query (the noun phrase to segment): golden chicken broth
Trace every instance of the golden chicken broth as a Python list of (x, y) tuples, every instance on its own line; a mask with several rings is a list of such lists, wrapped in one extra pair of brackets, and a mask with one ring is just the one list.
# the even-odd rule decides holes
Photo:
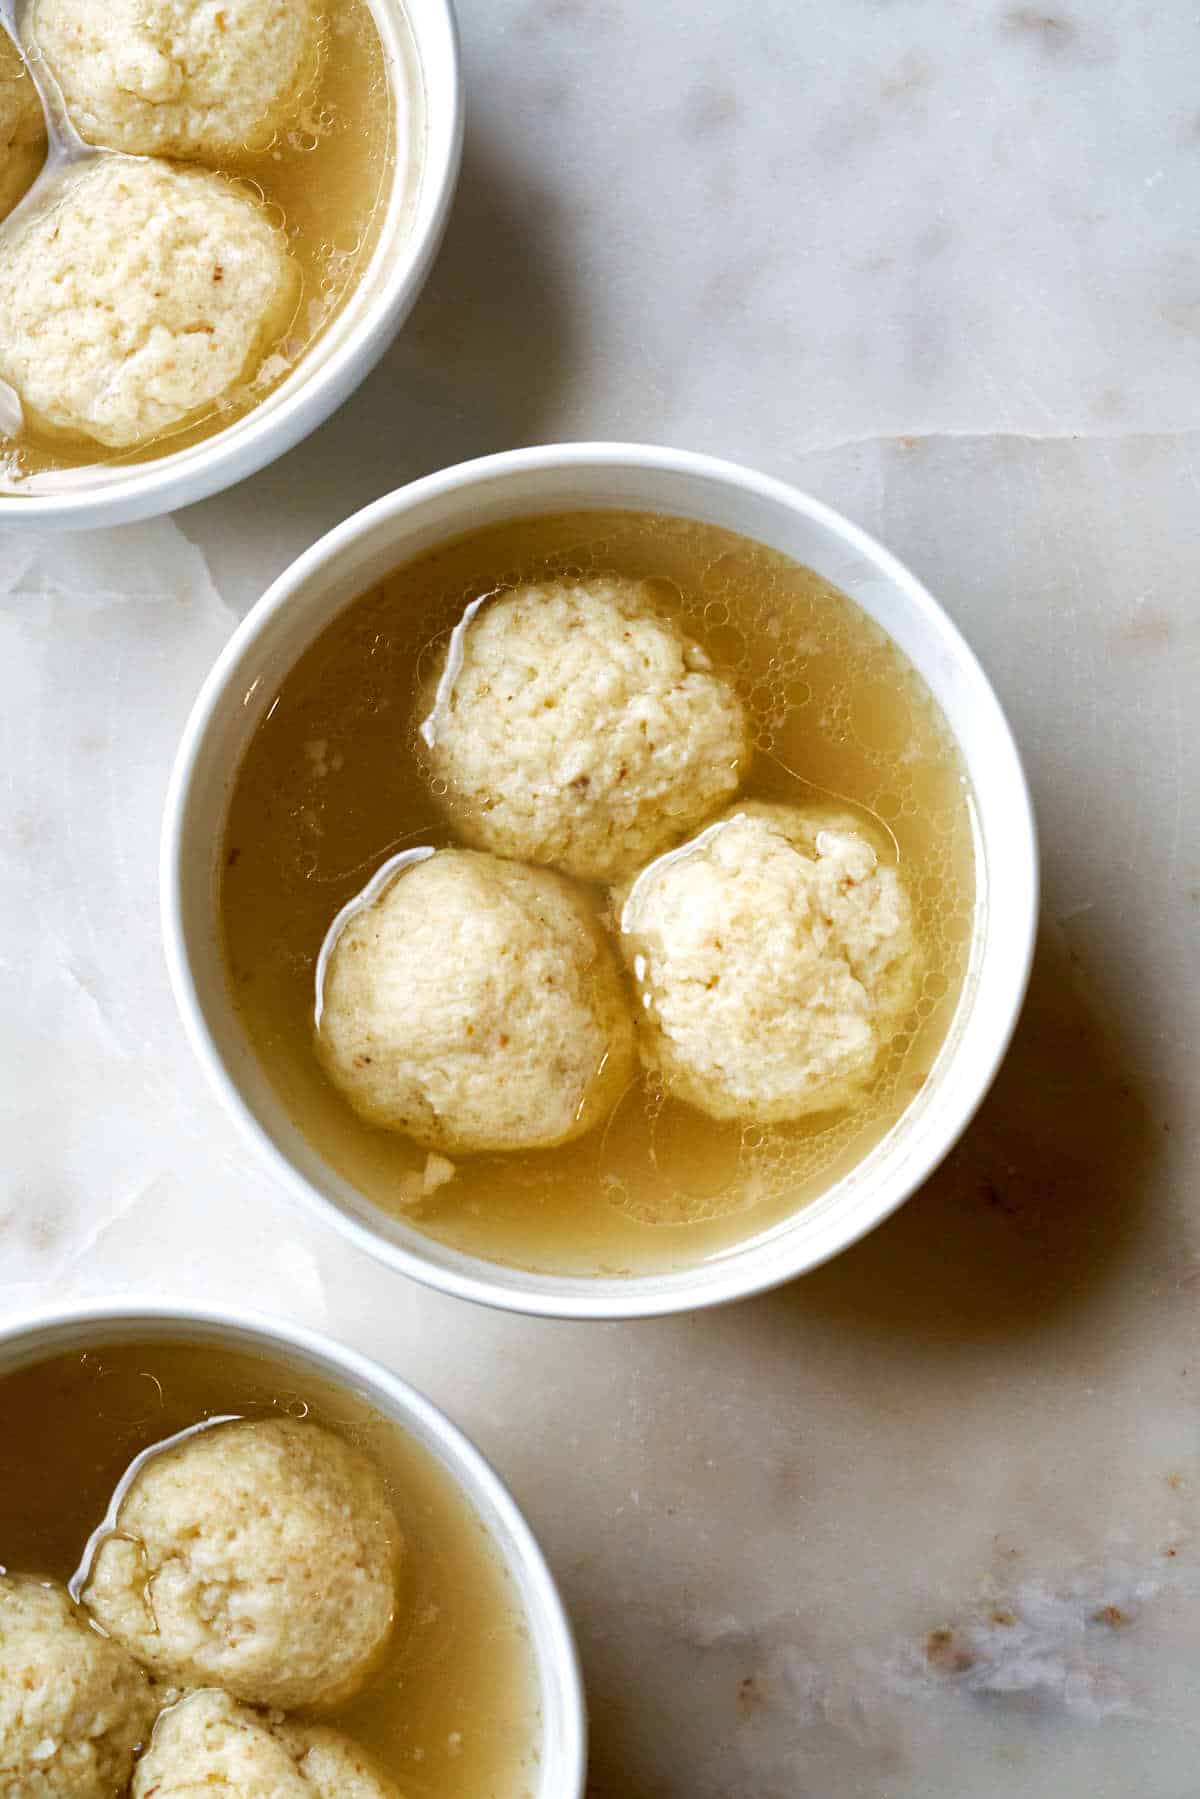
[[(784, 556), (710, 526), (652, 515), (593, 513), (512, 522), (468, 536), (403, 568), (346, 608), (286, 676), (239, 769), (228, 815), (221, 900), (229, 980), (244, 1027), (286, 1108), (328, 1162), (386, 1211), (401, 1212), (442, 1242), (498, 1262), (559, 1274), (637, 1274), (679, 1268), (727, 1251), (814, 1199), (882, 1139), (921, 1088), (943, 1042), (961, 992), (972, 930), (975, 884), (970, 793), (953, 738), (923, 682), (892, 641), (846, 597)], [(926, 974), (910, 1023), (891, 1044), (861, 1105), (778, 1126), (722, 1124), (663, 1094), (648, 1076), (637, 1079), (606, 1124), (567, 1146), (525, 1154), (460, 1157), (447, 1184), (414, 1205), (426, 1154), (404, 1137), (364, 1123), (320, 1071), (313, 1049), (315, 960), (332, 919), (384, 860), (404, 848), (454, 840), (420, 770), (413, 703), (468, 602), (502, 585), (559, 575), (617, 574), (656, 580), (659, 596), (734, 680), (753, 722), (756, 756), (741, 797), (802, 805), (829, 801), (859, 813), (877, 841), (890, 845), (912, 899)], [(607, 893), (592, 891), (598, 914), (609, 917)]]
[(165, 1340), (105, 1346), (55, 1357), (0, 1378), (0, 1563), (7, 1571), (70, 1580), (122, 1474), (139, 1452), (212, 1415), (307, 1417), (355, 1443), (380, 1466), (405, 1540), (396, 1628), (385, 1662), (362, 1695), (321, 1719), (344, 1731), (369, 1750), (410, 1799), (528, 1799), (537, 1789), (540, 1734), (534, 1662), (524, 1610), (508, 1574), (480, 1521), (430, 1454), (355, 1395), (265, 1357)]
[(266, 204), (269, 214), (284, 230), (301, 274), (300, 296), (290, 329), (253, 376), (205, 416), (129, 450), (111, 450), (88, 438), (42, 437), (30, 429), (18, 438), (0, 434), (0, 494), (33, 495), (51, 492), (82, 477), (70, 471), (116, 469), (190, 447), (237, 422), (284, 380), (340, 312), (369, 262), (377, 240), (398, 158), (410, 159), (409, 180), (415, 185), (420, 134), (420, 95), (413, 80), (401, 142), (385, 68), (383, 45), (366, 0), (345, 0), (325, 17), (318, 78), (293, 123), (265, 147), (203, 166), (213, 167)]

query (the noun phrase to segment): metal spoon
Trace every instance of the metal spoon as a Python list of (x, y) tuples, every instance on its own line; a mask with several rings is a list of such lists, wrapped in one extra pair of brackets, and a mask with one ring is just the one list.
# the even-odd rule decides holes
[(24, 64), (41, 103), (45, 120), (48, 148), (45, 163), (29, 190), (3, 223), (5, 227), (16, 217), (44, 199), (47, 189), (59, 179), (67, 166), (118, 154), (94, 147), (83, 140), (73, 126), (57, 81), (38, 50), (27, 48), (23, 40), (22, 23), (31, 9), (31, 0), (0, 0), (0, 27), (6, 29)]
[[(30, 188), (0, 225), (0, 250), (2, 254), (4, 237), (18, 221), (51, 202), (66, 173), (79, 164), (119, 154), (90, 146), (82, 139), (71, 123), (59, 85), (39, 52), (25, 48), (22, 27), (33, 0), (0, 0), (0, 29), (6, 30), (22, 59), (42, 105), (47, 137), (47, 158)], [(0, 379), (0, 434), (15, 436), (24, 429), (23, 409), (17, 392)]]

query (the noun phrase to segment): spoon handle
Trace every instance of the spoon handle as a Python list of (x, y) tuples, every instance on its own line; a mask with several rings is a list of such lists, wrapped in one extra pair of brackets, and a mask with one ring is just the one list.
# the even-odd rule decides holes
[(38, 50), (27, 43), (23, 31), (31, 9), (30, 0), (0, 0), (0, 26), (7, 30), (24, 62), (26, 71), (38, 94), (46, 120), (49, 151), (44, 173), (48, 174), (57, 166), (87, 154), (88, 148), (75, 130), (70, 120), (57, 82)]

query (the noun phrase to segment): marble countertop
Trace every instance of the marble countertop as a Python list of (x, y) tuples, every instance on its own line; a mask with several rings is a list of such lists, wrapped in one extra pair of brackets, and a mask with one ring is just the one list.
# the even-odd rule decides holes
[[(384, 1357), (448, 1409), (495, 1459), (545, 1543), (578, 1623), (594, 1711), (594, 1799), (1195, 1799), (1200, 1728), (1200, 1232), (1197, 1043), (1200, 1038), (1200, 606), (1200, 125), (1196, 7), (1107, 0), (1040, 6), (930, 0), (461, 0), (471, 112), (463, 183), (441, 260), (407, 331), (362, 392), (307, 444), (240, 489), (169, 520), (78, 539), (0, 531), (0, 1303), (5, 1316), (75, 1296), (172, 1294), (280, 1310)], [(195, 688), (239, 615), (294, 554), (361, 503), (433, 467), (504, 446), (578, 436), (660, 440), (732, 455), (808, 487), (878, 533), (927, 580), (984, 658), (1026, 751), (1044, 836), (1045, 927), (1027, 1015), (995, 1092), (948, 1167), (886, 1227), (834, 1264), (779, 1294), (714, 1315), (614, 1327), (532, 1322), (459, 1306), (388, 1275), (279, 1197), (206, 1095), (176, 1022), (158, 946), (155, 841), (169, 760)]]

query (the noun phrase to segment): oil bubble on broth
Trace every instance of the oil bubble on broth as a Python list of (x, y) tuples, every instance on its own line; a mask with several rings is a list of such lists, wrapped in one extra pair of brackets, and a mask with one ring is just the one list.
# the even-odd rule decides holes
[[(229, 981), (243, 1025), (284, 1106), (327, 1161), (379, 1205), (450, 1245), (499, 1262), (552, 1273), (626, 1275), (695, 1265), (775, 1227), (860, 1161), (897, 1124), (933, 1067), (958, 1005), (968, 960), (976, 895), (971, 796), (956, 746), (924, 683), (893, 642), (846, 597), (788, 558), (712, 526), (652, 514), (589, 513), (518, 520), (474, 533), (419, 558), (346, 607), (285, 677), (238, 770), (226, 827), (221, 903)], [(674, 1098), (651, 1073), (632, 1081), (606, 1123), (578, 1141), (531, 1154), (464, 1156), (434, 1189), (425, 1178), (425, 1157), (402, 1137), (364, 1125), (319, 1071), (312, 1041), (315, 962), (331, 920), (391, 855), (417, 845), (436, 848), (455, 841), (453, 816), (423, 778), (416, 708), (466, 607), (483, 595), (536, 580), (601, 576), (650, 580), (654, 599), (734, 682), (750, 720), (755, 756), (738, 799), (836, 811), (862, 821), (863, 833), (897, 867), (911, 901), (924, 974), (913, 1010), (884, 1050), (860, 1105), (778, 1125), (717, 1121)], [(613, 924), (608, 890), (584, 887), (607, 929)]]
[(287, 120), (265, 143), (217, 158), (169, 166), (209, 168), (257, 205), (264, 220), (279, 229), (300, 277), (289, 325), (245, 377), (204, 412), (125, 449), (107, 449), (93, 438), (59, 431), (44, 435), (28, 425), (17, 435), (0, 435), (0, 495), (38, 496), (111, 480), (129, 467), (192, 447), (241, 420), (285, 381), (317, 343), (349, 301), (375, 250), (394, 179), (402, 179), (413, 194), (420, 177), (421, 101), (414, 50), (403, 59), (408, 77), (399, 117), (388, 79), (384, 48), (367, 0), (348, 0), (336, 9), (323, 9), (318, 73)]
[(359, 1745), (406, 1795), (443, 1799), (530, 1799), (537, 1789), (541, 1739), (536, 1670), (523, 1603), (486, 1530), (435, 1457), (355, 1394), (274, 1358), (213, 1346), (156, 1340), (93, 1345), (86, 1353), (65, 1352), (0, 1377), (0, 1567), (81, 1589), (91, 1535), (103, 1524), (113, 1495), (133, 1462), (168, 1440), (226, 1418), (303, 1420), (329, 1430), (368, 1457), (380, 1473), (404, 1539), (395, 1628), (382, 1662), (359, 1695), (321, 1713), (319, 1720)]

